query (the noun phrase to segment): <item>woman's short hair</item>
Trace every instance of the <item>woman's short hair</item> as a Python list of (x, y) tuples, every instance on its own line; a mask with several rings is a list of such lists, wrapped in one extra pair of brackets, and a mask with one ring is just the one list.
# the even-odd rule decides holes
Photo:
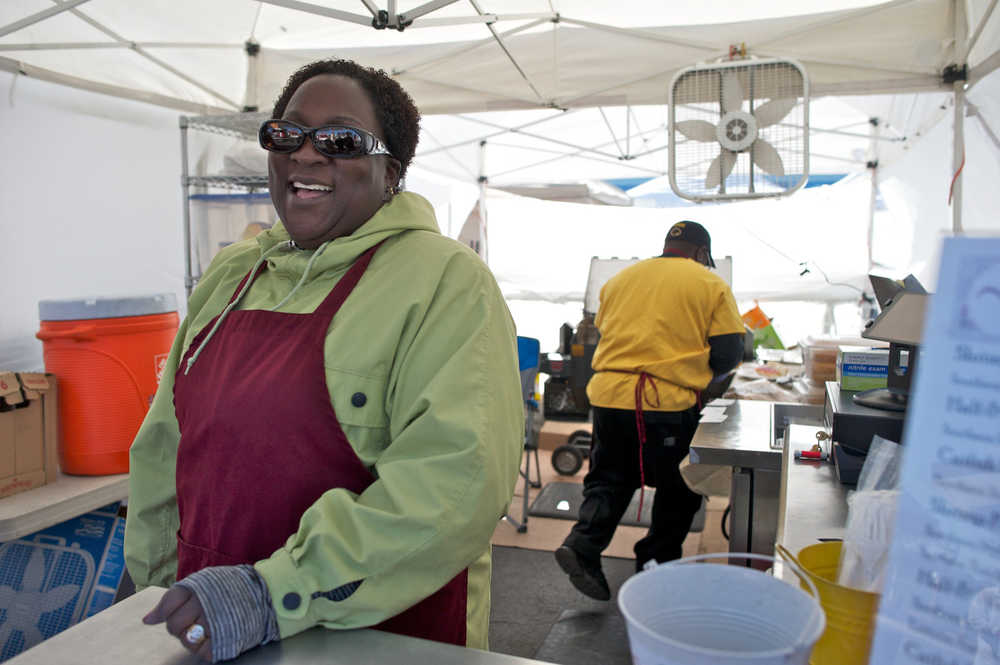
[(344, 76), (357, 82), (367, 93), (374, 108), (376, 119), (385, 135), (383, 139), (390, 152), (400, 163), (400, 179), (404, 177), (408, 166), (414, 156), (419, 136), (420, 113), (409, 94), (383, 70), (363, 66), (349, 60), (332, 59), (313, 62), (302, 67), (292, 74), (275, 103), (272, 115), (276, 118), (282, 117), (292, 95), (307, 80), (317, 75), (332, 74)]

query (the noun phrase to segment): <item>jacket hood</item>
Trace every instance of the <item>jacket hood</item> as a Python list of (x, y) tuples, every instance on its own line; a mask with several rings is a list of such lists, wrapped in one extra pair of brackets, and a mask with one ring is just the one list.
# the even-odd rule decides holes
[[(298, 276), (303, 272), (307, 263), (312, 260), (313, 264), (309, 269), (310, 275), (315, 276), (331, 269), (341, 269), (352, 262), (366, 250), (385, 239), (405, 231), (418, 230), (440, 233), (432, 207), (426, 199), (412, 192), (400, 192), (380, 208), (369, 220), (350, 235), (337, 238), (315, 250), (302, 250), (290, 247), (287, 251), (273, 250), (277, 244), (289, 244), (290, 236), (280, 220), (272, 228), (256, 236), (261, 257), (268, 252), (268, 268)], [(313, 257), (314, 252), (319, 252), (319, 256)]]
[[(291, 278), (295, 285), (271, 311), (277, 310), (297, 293), (303, 285), (329, 270), (342, 270), (347, 268), (359, 255), (383, 240), (406, 231), (417, 230), (439, 233), (432, 207), (427, 200), (416, 194), (403, 192), (396, 195), (379, 209), (374, 216), (352, 234), (324, 243), (314, 250), (302, 250), (291, 245), (289, 233), (279, 221), (272, 229), (257, 235), (258, 251), (251, 273), (266, 260), (267, 270)], [(248, 281), (216, 319), (207, 334), (189, 358), (183, 370), (186, 375), (232, 309), (238, 305), (252, 283)]]

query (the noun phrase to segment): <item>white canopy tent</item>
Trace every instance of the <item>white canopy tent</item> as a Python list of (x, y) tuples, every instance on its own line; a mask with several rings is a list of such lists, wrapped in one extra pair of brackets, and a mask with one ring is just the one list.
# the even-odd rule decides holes
[[(0, 366), (7, 356), (22, 363), (36, 357), (37, 299), (142, 290), (177, 291), (181, 252), (177, 115), (266, 109), (293, 68), (319, 57), (346, 57), (387, 69), (411, 92), (426, 117), (409, 187), (431, 196), (446, 231), (455, 236), (485, 182), (507, 184), (662, 175), (666, 172), (665, 91), (674, 71), (699, 61), (728, 56), (732, 45), (745, 45), (751, 56), (795, 57), (807, 69), (812, 92), (812, 171), (855, 171), (872, 161), (889, 209), (905, 212), (910, 245), (891, 267), (930, 263), (940, 230), (996, 229), (994, 184), (1000, 171), (1000, 92), (1000, 17), (995, 0), (901, 0), (878, 4), (865, 0), (832, 3), (819, 0), (758, 4), (716, 0), (682, 8), (661, 1), (441, 0), (405, 6), (368, 0), (217, 0), (208, 4), (195, 0), (7, 0), (0, 9), (0, 83), (8, 93), (1, 115), (9, 150), (0, 170), (6, 211), (0, 223), (3, 246), (23, 248), (6, 258), (15, 289), (4, 291), (5, 316), (0, 322)], [(490, 197), (490, 264), (513, 294), (526, 295), (504, 271), (518, 261), (501, 249), (527, 243), (546, 226), (564, 242), (568, 233), (587, 242), (577, 251), (604, 254), (609, 235), (634, 233), (633, 214), (661, 232), (671, 218), (631, 209), (602, 208), (603, 223), (578, 227), (584, 209), (569, 205)], [(761, 233), (760, 219), (780, 219), (775, 247), (795, 245), (819, 223), (808, 204), (837, 206), (848, 225), (825, 217), (856, 244), (858, 219), (869, 219), (859, 203), (873, 199), (855, 179), (822, 203), (806, 191), (770, 207), (742, 203), (696, 209), (713, 232), (746, 227)], [(772, 279), (763, 269), (743, 295), (770, 293), (782, 283), (785, 297), (817, 298), (816, 285)], [(535, 263), (535, 283), (566, 272), (554, 258), (566, 255), (553, 245), (549, 257)], [(873, 261), (845, 260), (829, 253), (856, 283)], [(874, 250), (887, 229), (864, 228)], [(797, 250), (785, 253), (799, 261), (816, 260)], [(646, 241), (633, 255), (655, 252)], [(516, 219), (536, 222), (519, 228)]]

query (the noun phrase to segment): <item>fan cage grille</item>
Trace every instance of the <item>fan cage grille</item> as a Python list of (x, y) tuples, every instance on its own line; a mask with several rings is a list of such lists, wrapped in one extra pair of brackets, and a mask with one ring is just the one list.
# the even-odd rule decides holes
[[(694, 68), (680, 74), (671, 87), (673, 185), (678, 196), (695, 199), (742, 198), (777, 196), (795, 189), (807, 178), (808, 155), (807, 118), (808, 95), (805, 78), (800, 67), (788, 62), (772, 62), (713, 68)], [(717, 141), (703, 142), (689, 139), (675, 129), (676, 123), (688, 120), (703, 120), (716, 127), (721, 119), (723, 76), (735, 76), (745, 94), (740, 110), (753, 114), (763, 104), (773, 99), (795, 98), (797, 103), (790, 112), (774, 124), (759, 129), (758, 137), (774, 147), (781, 159), (785, 175), (774, 175), (765, 171), (752, 161), (755, 146), (738, 153), (733, 169), (721, 184), (710, 188), (705, 185), (710, 166), (723, 149)]]

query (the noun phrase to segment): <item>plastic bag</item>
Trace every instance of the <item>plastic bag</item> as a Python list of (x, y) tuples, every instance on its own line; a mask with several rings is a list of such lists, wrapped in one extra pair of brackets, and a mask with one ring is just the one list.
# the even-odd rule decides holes
[(685, 483), (693, 492), (707, 496), (716, 496), (729, 497), (731, 489), (732, 467), (727, 465), (695, 464), (690, 462), (689, 456), (685, 456), (679, 466), (680, 473)]
[(898, 500), (898, 490), (870, 490), (853, 492), (848, 498), (848, 522), (842, 547), (838, 578), (838, 583), (844, 586), (880, 594), (884, 585), (887, 562)]
[(876, 435), (873, 437), (857, 482), (857, 491), (880, 490), (889, 490), (898, 488), (901, 455), (901, 448), (899, 444)]
[(848, 516), (838, 575), (838, 584), (871, 592), (881, 592), (885, 578), (885, 573), (899, 493), (897, 489), (902, 448), (896, 443), (878, 436), (874, 436), (858, 479), (857, 488), (848, 498)]

